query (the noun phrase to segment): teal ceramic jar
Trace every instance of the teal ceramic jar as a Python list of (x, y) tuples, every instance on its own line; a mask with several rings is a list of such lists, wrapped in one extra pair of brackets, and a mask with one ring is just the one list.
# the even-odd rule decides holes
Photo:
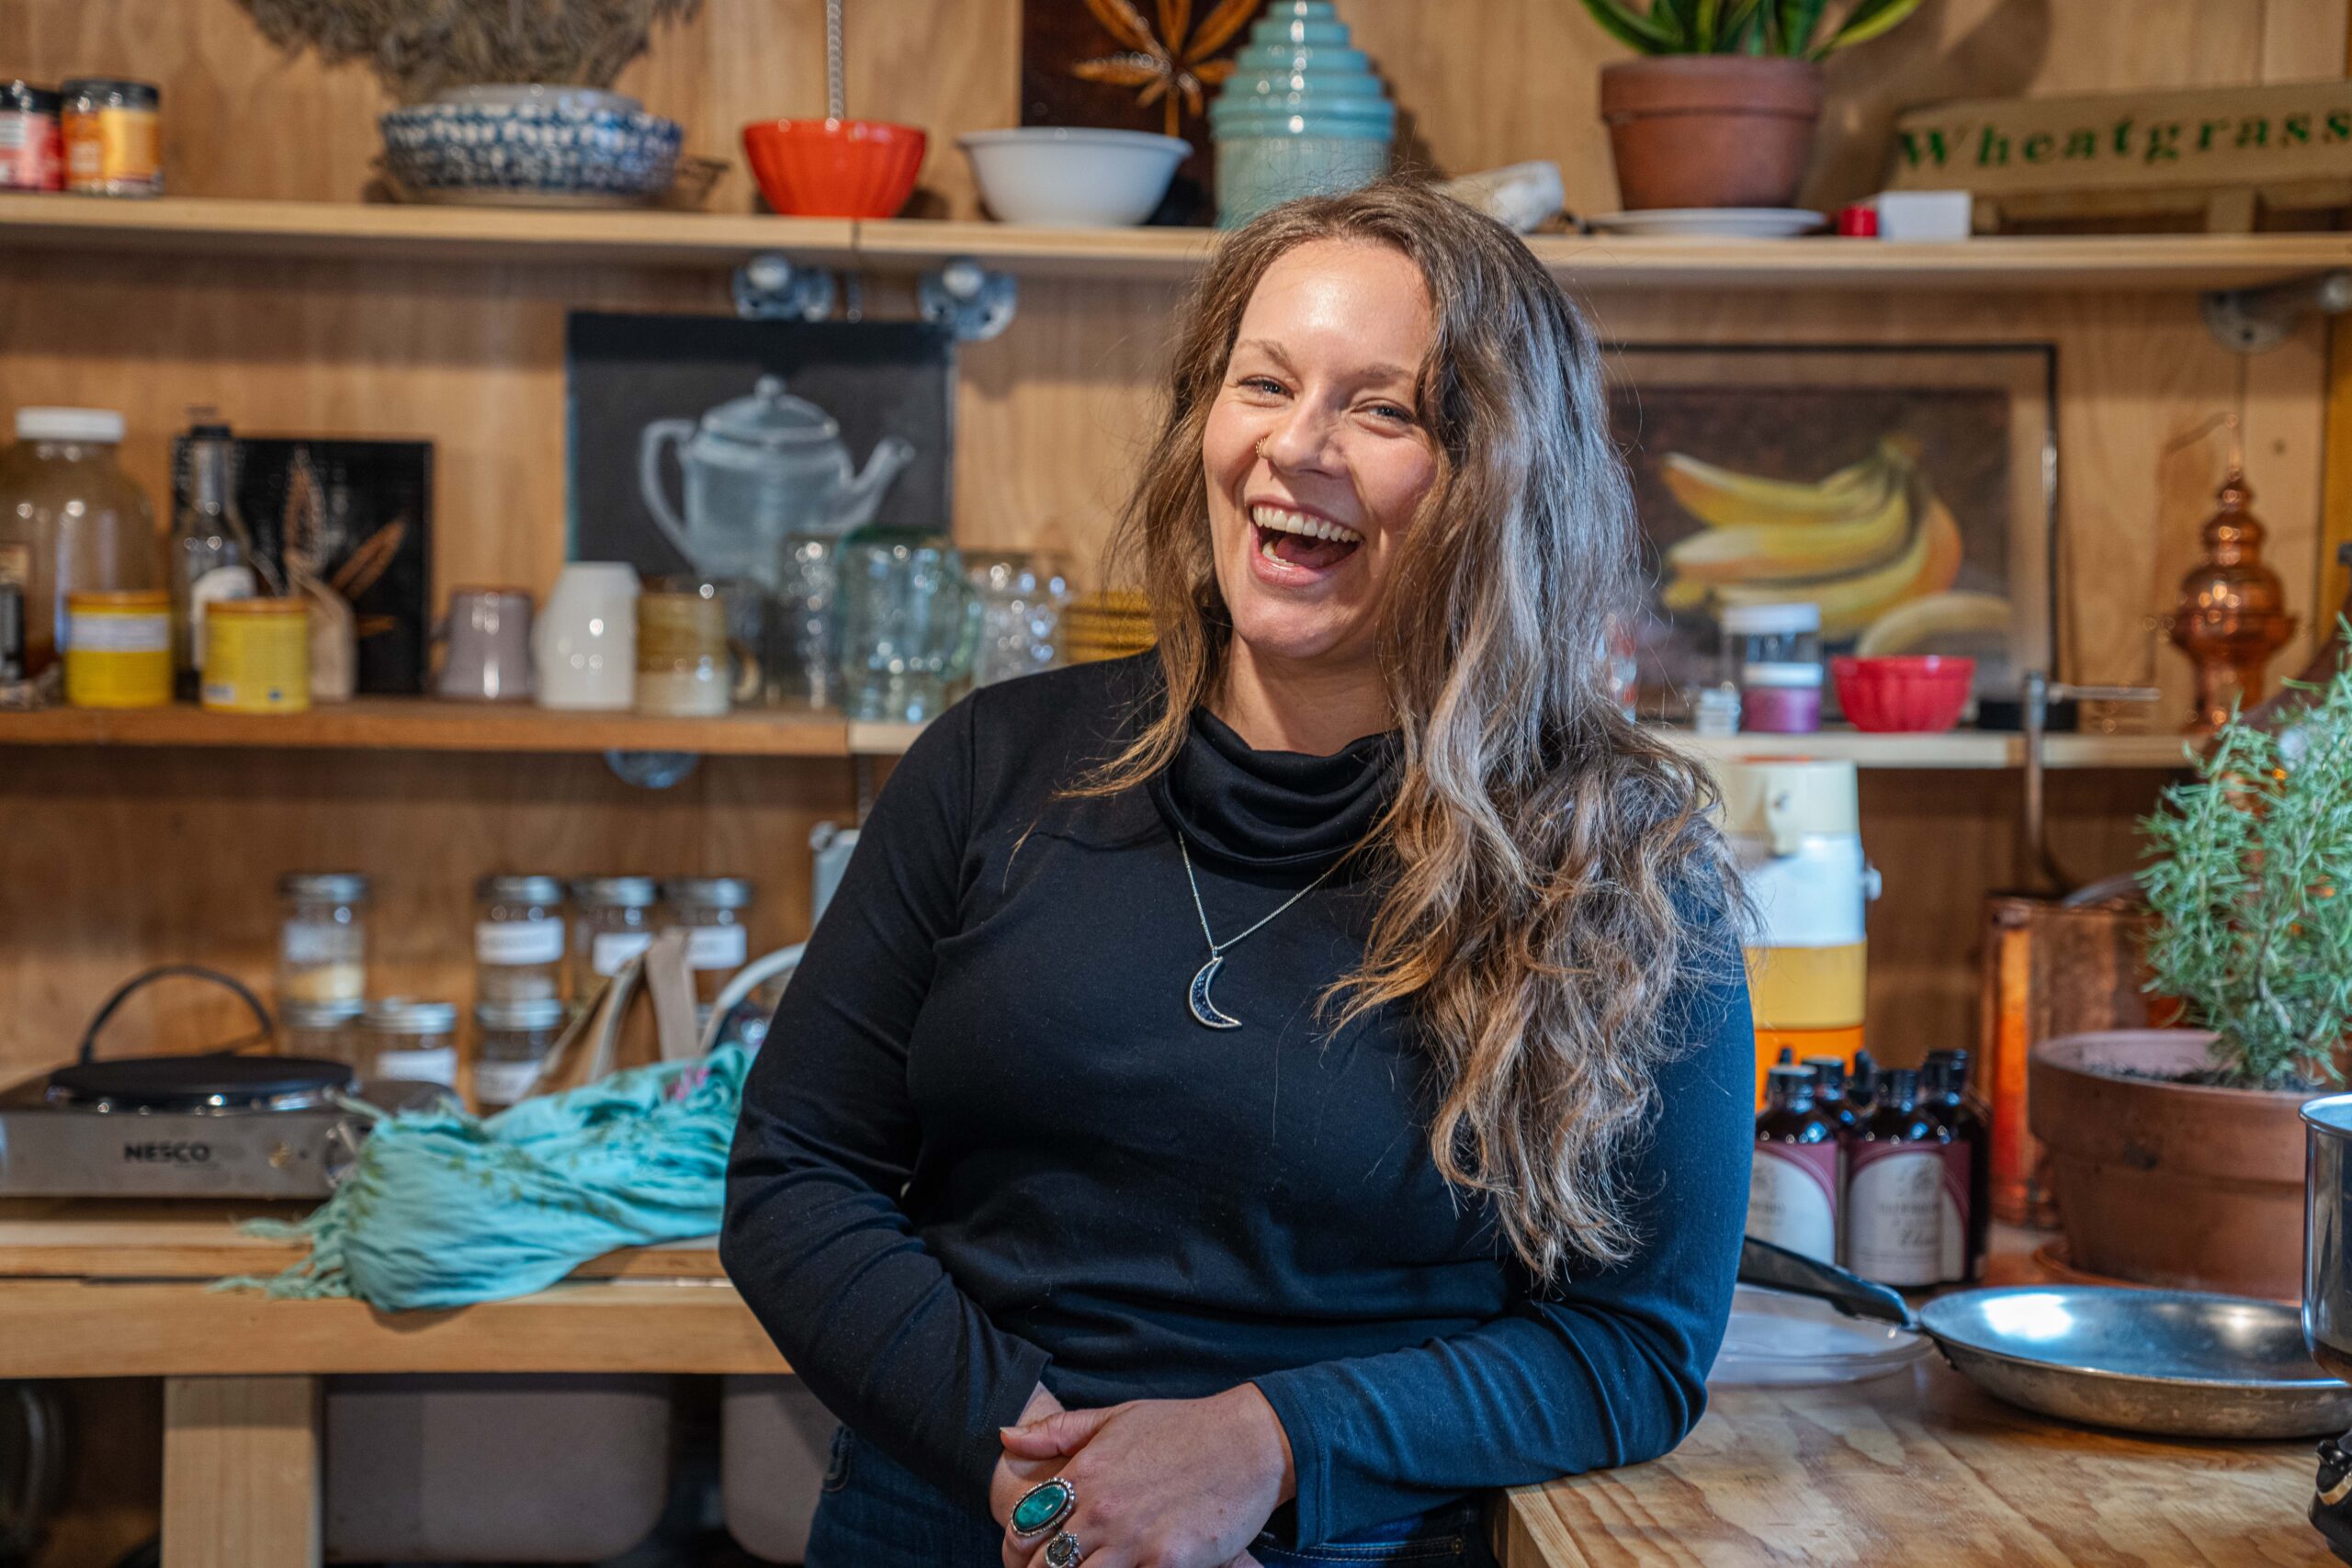
[(1276, 0), (1252, 27), (1248, 42), (1237, 54), (1237, 69), (1208, 112), (1216, 147), (1220, 227), (1236, 227), (1273, 206), (1294, 197), (1351, 190), (1378, 178), (1388, 170), (1396, 109), (1363, 51), (1351, 47), (1349, 28), (1336, 17), (1331, 0)]

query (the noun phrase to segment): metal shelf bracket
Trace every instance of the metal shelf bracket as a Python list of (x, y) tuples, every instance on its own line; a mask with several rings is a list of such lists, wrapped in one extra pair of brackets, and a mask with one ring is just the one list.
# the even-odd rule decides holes
[(922, 274), (918, 286), (919, 304), (923, 320), (948, 327), (959, 343), (990, 340), (1005, 330), (1016, 313), (1018, 290), (1017, 281), (1012, 274), (988, 270), (970, 257), (958, 257), (948, 260), (938, 272)]
[(827, 270), (796, 266), (784, 254), (763, 253), (752, 257), (736, 270), (732, 283), (732, 294), (737, 314), (744, 319), (821, 321), (831, 313), (835, 298), (834, 276)]
[(2281, 345), (2307, 311), (2334, 315), (2352, 310), (2352, 271), (2337, 269), (2290, 282), (2246, 289), (2207, 291), (2202, 298), (2203, 313), (2210, 331), (2222, 345), (2246, 355), (2264, 353)]

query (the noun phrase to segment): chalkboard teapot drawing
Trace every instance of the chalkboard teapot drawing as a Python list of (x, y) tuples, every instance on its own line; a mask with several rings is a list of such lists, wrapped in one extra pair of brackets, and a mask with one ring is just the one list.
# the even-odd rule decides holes
[[(695, 420), (665, 418), (645, 425), (640, 435), (639, 473), (643, 499), (655, 523), (698, 572), (708, 579), (752, 579), (773, 592), (780, 584), (785, 540), (794, 537), (835, 538), (869, 521), (891, 482), (913, 457), (914, 448), (895, 435), (877, 442), (861, 472), (855, 469), (834, 419), (812, 403), (786, 393), (781, 377), (762, 376), (751, 395), (720, 404)], [(683, 515), (672, 505), (660, 460), (663, 448), (674, 445), (683, 478)]]

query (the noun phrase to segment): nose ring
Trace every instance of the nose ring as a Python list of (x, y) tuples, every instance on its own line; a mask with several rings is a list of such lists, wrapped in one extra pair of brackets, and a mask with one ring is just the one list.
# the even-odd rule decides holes
[(1261, 436), (1256, 445), (1255, 451), (1260, 460), (1267, 460), (1267, 437)]

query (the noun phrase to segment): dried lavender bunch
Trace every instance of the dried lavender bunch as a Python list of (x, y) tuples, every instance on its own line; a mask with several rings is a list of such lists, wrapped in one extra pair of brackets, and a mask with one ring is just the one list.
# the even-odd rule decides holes
[(702, 0), (239, 0), (269, 40), (291, 53), (312, 48), (329, 64), (365, 59), (401, 102), (416, 103), (448, 86), (486, 83), (537, 83), (607, 87), (631, 61), (645, 51), (656, 23), (692, 17)]

